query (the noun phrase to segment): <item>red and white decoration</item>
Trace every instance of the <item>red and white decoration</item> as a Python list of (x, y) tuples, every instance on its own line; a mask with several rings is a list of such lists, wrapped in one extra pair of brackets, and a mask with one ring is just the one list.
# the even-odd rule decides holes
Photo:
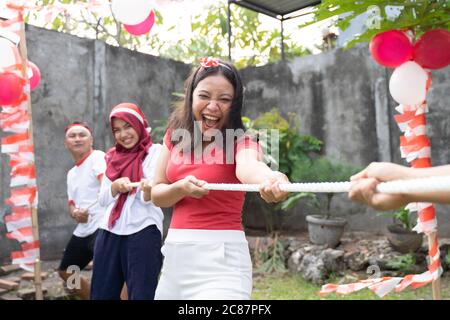
[[(152, 8), (154, 4), (152, 0), (101, 0), (77, 1), (76, 3), (66, 4), (57, 2), (53, 4), (37, 5), (31, 1), (21, 0), (7, 0), (3, 8), (0, 0), (0, 17), (3, 12), (3, 18), (8, 18), (14, 10), (25, 11), (33, 11), (38, 12), (45, 20), (48, 23), (52, 22), (58, 15), (73, 16), (78, 16), (81, 11), (88, 11), (102, 17), (112, 16), (123, 25), (124, 29), (129, 33), (136, 36), (147, 34), (151, 31), (155, 21), (155, 12)], [(31, 90), (33, 90), (33, 81), (31, 84)]]
[[(11, 209), (11, 213), (4, 216), (7, 232), (6, 237), (21, 242), (21, 250), (12, 252), (11, 257), (13, 264), (18, 264), (26, 270), (33, 270), (34, 263), (39, 257), (39, 242), (33, 236), (32, 208), (37, 208), (37, 192), (33, 145), (30, 142), (30, 117), (28, 113), (28, 103), (30, 88), (29, 79), (24, 79), (22, 62), (16, 46), (18, 41), (23, 22), (21, 14), (17, 14), (12, 20), (0, 21), (0, 28), (3, 38), (2, 47), (7, 48), (0, 57), (0, 85), (4, 90), (0, 92), (0, 129), (9, 134), (1, 138), (1, 153), (9, 154), (11, 167), (10, 196), (5, 202)], [(39, 76), (35, 67), (34, 72), (34, 77)], [(34, 78), (35, 84), (38, 79)]]
[[(373, 58), (380, 64), (387, 67), (396, 67), (389, 82), (389, 89), (392, 97), (400, 104), (396, 109), (399, 113), (395, 116), (395, 120), (403, 134), (400, 138), (400, 148), (401, 156), (414, 168), (422, 168), (431, 167), (431, 143), (426, 134), (426, 119), (425, 115), (428, 111), (428, 106), (425, 100), (428, 91), (431, 85), (431, 73), (429, 69), (436, 69), (445, 67), (450, 64), (450, 31), (438, 29), (426, 32), (414, 45), (411, 40), (413, 36), (411, 32), (405, 32), (398, 30), (391, 30), (378, 34), (372, 39), (369, 48)], [(413, 229), (417, 232), (427, 234), (429, 243), (428, 262), (428, 271), (421, 274), (393, 278), (389, 277), (365, 280), (355, 283), (339, 285), (333, 284), (324, 285), (320, 292), (321, 296), (332, 292), (347, 294), (366, 288), (370, 289), (381, 297), (394, 290), (399, 292), (410, 286), (415, 289), (438, 280), (443, 271), (441, 266), (437, 232), (437, 223), (434, 205), (430, 203), (410, 203), (407, 207), (410, 211), (418, 213), (417, 225)], [(440, 295), (438, 288), (433, 288), (434, 299), (438, 299)]]

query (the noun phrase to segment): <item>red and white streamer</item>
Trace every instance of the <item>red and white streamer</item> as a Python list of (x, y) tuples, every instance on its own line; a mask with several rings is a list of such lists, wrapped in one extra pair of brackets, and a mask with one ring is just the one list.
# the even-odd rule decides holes
[[(4, 216), (7, 232), (6, 237), (21, 242), (21, 250), (12, 252), (11, 257), (13, 264), (18, 264), (27, 271), (32, 271), (35, 262), (39, 257), (39, 242), (34, 238), (33, 227), (32, 209), (37, 207), (38, 197), (37, 193), (34, 149), (30, 141), (30, 116), (28, 112), (29, 86), (28, 79), (23, 78), (23, 71), (22, 60), (18, 50), (14, 47), (15, 64), (0, 70), (0, 72), (12, 72), (18, 75), (26, 84), (23, 91), (22, 98), (14, 105), (0, 106), (0, 129), (9, 134), (1, 139), (1, 152), (10, 156), (11, 175), (10, 186), (10, 195), (5, 202), (11, 209), (11, 213)], [(17, 15), (6, 21), (0, 21), (0, 36), (7, 38), (17, 45), (19, 43), (21, 30), (24, 26), (21, 11), (16, 11)]]
[(20, 264), (18, 265), (27, 264), (33, 264), (39, 256), (39, 248), (40, 246), (39, 241), (31, 241), (33, 242), (23, 243), (21, 246), (22, 251), (15, 251), (11, 253), (12, 261), (13, 264)]
[(14, 239), (20, 242), (33, 242), (34, 240), (32, 227), (25, 227), (23, 228), (17, 229), (13, 231), (6, 234), (6, 237), (10, 239)]
[[(395, 289), (396, 292), (400, 292), (410, 286), (415, 289), (428, 284), (439, 279), (443, 271), (440, 262), (440, 254), (437, 233), (437, 222), (434, 205), (430, 203), (411, 203), (406, 207), (411, 211), (418, 212), (418, 217), (417, 224), (414, 228), (415, 231), (429, 235), (433, 233), (435, 236), (428, 239), (434, 239), (433, 243), (429, 244), (428, 263), (428, 270), (421, 274), (415, 274), (407, 275), (402, 278), (382, 278), (377, 284), (377, 288), (375, 291), (372, 286), (367, 286), (373, 291), (381, 297)], [(407, 160), (413, 168), (422, 168), (431, 167), (431, 144), (429, 139), (426, 134), (426, 120), (425, 115), (428, 111), (428, 106), (425, 102), (417, 106), (408, 106), (400, 105), (396, 109), (400, 114), (395, 116), (395, 120), (404, 135), (400, 137), (400, 146), (401, 156)], [(332, 292), (341, 293), (350, 293), (359, 290), (361, 286), (354, 284), (346, 284), (340, 285), (328, 284), (322, 287), (320, 294), (324, 295)], [(429, 79), (426, 90), (428, 90), (431, 84), (431, 74), (429, 74)], [(365, 283), (363, 280), (357, 283)]]
[(2, 112), (0, 115), (0, 126), (4, 132), (17, 133), (23, 133), (27, 131), (29, 127), (30, 123), (30, 119), (27, 111), (18, 109), (17, 108), (16, 112), (10, 113)]
[(29, 186), (36, 186), (35, 164), (23, 164), (13, 168), (11, 172), (11, 178), (10, 187)]
[(32, 213), (30, 208), (22, 207), (15, 207), (14, 209), (13, 207), (13, 212), (5, 217), (5, 221), (6, 227), (8, 232), (12, 232), (16, 230), (28, 227), (32, 227)]
[(323, 286), (320, 292), (321, 296), (332, 293), (344, 294), (348, 294), (356, 292), (363, 289), (368, 288), (380, 297), (383, 297), (393, 290), (400, 282), (404, 278), (398, 277), (382, 277), (384, 278), (379, 278), (363, 280), (359, 282), (341, 285), (331, 284), (327, 284)]

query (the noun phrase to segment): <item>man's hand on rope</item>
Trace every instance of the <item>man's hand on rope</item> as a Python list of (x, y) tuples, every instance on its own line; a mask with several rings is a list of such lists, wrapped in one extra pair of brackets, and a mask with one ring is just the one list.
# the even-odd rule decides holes
[(286, 199), (289, 193), (280, 190), (279, 185), (281, 183), (290, 183), (288, 177), (284, 174), (275, 170), (270, 177), (266, 181), (261, 184), (259, 189), (261, 197), (268, 203), (274, 203), (282, 201)]
[(373, 162), (365, 169), (351, 177), (352, 184), (348, 195), (351, 200), (368, 205), (374, 208), (374, 209), (382, 211), (396, 209), (406, 205), (408, 202), (405, 196), (401, 194), (385, 194), (376, 192), (376, 188), (379, 182), (382, 182), (401, 179), (405, 179), (407, 176), (409, 168), (399, 165), (391, 163), (379, 163)]
[(185, 196), (189, 196), (194, 198), (199, 199), (208, 194), (209, 190), (205, 189), (204, 186), (206, 183), (206, 181), (200, 180), (195, 177), (196, 176), (189, 175), (184, 178), (178, 182), (180, 187), (183, 192)]
[(368, 166), (364, 169), (350, 178), (351, 181), (356, 181), (361, 179), (370, 178), (374, 178), (381, 182), (396, 180), (400, 180), (408, 178), (411, 169), (407, 167), (400, 165), (392, 163), (386, 162), (373, 162)]
[(74, 208), (72, 217), (79, 223), (87, 223), (89, 215), (87, 209)]

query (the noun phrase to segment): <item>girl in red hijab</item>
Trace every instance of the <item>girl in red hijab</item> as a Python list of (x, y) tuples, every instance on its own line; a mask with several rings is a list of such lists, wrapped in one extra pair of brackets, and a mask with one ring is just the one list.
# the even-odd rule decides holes
[[(161, 249), (163, 212), (151, 202), (151, 183), (154, 173), (157, 159), (161, 149), (161, 145), (152, 143), (151, 136), (147, 130), (148, 124), (145, 116), (137, 105), (129, 103), (122, 103), (113, 108), (110, 114), (110, 125), (115, 141), (115, 146), (108, 151), (106, 155), (107, 168), (102, 184), (99, 196), (99, 203), (107, 208), (99, 231), (94, 250), (94, 264), (91, 288), (91, 299), (100, 300), (114, 300), (119, 299), (122, 286), (127, 283), (129, 300), (136, 300), (153, 299), (161, 264)], [(138, 188), (129, 184), (139, 182)]]

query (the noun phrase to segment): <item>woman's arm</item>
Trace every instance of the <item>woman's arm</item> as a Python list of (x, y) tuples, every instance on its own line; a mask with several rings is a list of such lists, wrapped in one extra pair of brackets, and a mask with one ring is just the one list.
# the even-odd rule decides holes
[(145, 176), (141, 180), (140, 188), (141, 190), (139, 198), (143, 204), (147, 205), (149, 204), (153, 204), (151, 201), (151, 197), (153, 181), (155, 174), (156, 165), (159, 157), (161, 153), (162, 147), (160, 144), (153, 144), (150, 149), (148, 154), (143, 163), (143, 174)]
[(201, 187), (206, 183), (203, 181), (199, 180), (192, 176), (188, 176), (176, 182), (172, 183), (169, 182), (166, 175), (166, 169), (170, 156), (170, 150), (163, 144), (162, 150), (157, 162), (153, 185), (151, 192), (151, 200), (156, 206), (163, 207), (171, 207), (186, 196), (190, 196), (196, 198), (200, 198), (207, 194), (209, 191)]
[(401, 194), (388, 194), (375, 192), (377, 186), (380, 181), (374, 178), (364, 178), (354, 182), (349, 193), (349, 198), (354, 201), (361, 203), (366, 204), (375, 209), (381, 211), (396, 209), (403, 207), (409, 203), (414, 202), (430, 202), (435, 203), (450, 204), (450, 192), (415, 193)]
[(117, 194), (112, 194), (111, 186), (112, 184), (108, 177), (104, 176), (102, 180), (102, 181), (98, 197), (98, 201), (101, 206), (106, 207), (111, 203), (115, 201), (116, 199)]
[(408, 178), (422, 178), (434, 176), (450, 176), (450, 165), (443, 165), (441, 166), (425, 168), (408, 168), (409, 170)]
[(441, 176), (450, 175), (450, 165), (446, 165), (434, 167), (424, 168), (412, 168), (401, 165), (396, 164), (387, 162), (373, 162), (362, 171), (352, 176), (351, 180), (354, 181), (361, 179), (368, 178), (375, 178), (380, 181), (384, 182), (394, 180), (408, 179), (423, 178), (433, 176)]
[(267, 202), (278, 202), (287, 198), (288, 193), (280, 190), (279, 185), (281, 183), (289, 183), (287, 176), (280, 172), (271, 170), (265, 163), (260, 160), (260, 156), (256, 150), (252, 149), (242, 149), (236, 155), (236, 176), (244, 184), (261, 184), (260, 191), (261, 197)]
[(372, 163), (365, 169), (351, 178), (353, 183), (348, 197), (354, 201), (366, 204), (380, 211), (395, 209), (402, 207), (411, 202), (428, 202), (450, 204), (450, 192), (415, 193), (401, 194), (385, 194), (375, 192), (377, 184), (381, 182), (402, 179), (409, 179), (422, 178), (434, 176), (450, 176), (450, 165), (427, 168), (411, 168), (391, 163)]

